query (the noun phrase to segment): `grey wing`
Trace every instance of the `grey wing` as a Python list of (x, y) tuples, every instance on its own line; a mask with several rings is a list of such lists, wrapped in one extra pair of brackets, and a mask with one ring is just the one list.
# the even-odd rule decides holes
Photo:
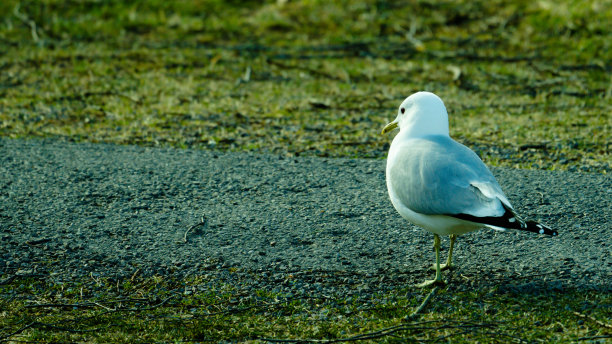
[(467, 214), (479, 217), (490, 216), (500, 216), (505, 212), (502, 202), (511, 208), (511, 206), (494, 177), (477, 155), (466, 147), (449, 138), (441, 137), (409, 140), (400, 149), (388, 171), (394, 193), (405, 206), (416, 212), (429, 215), (440, 214), (448, 215), (459, 214)]

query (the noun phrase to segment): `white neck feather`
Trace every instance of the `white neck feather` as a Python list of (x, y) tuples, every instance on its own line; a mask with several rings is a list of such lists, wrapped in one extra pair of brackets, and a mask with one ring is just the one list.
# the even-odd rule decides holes
[(445, 107), (441, 100), (437, 97), (428, 97), (419, 99), (410, 107), (406, 113), (399, 117), (399, 122), (400, 132), (403, 137), (422, 137), (430, 135), (440, 135), (449, 136), (449, 130), (448, 115)]

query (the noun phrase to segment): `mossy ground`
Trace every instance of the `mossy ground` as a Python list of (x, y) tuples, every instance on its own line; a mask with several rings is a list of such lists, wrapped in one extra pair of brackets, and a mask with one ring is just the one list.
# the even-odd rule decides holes
[(312, 340), (384, 342), (444, 342), (448, 340), (459, 343), (486, 342), (604, 342), (612, 336), (612, 326), (607, 322), (612, 314), (610, 294), (577, 290), (536, 290), (517, 292), (490, 287), (459, 291), (443, 288), (434, 295), (424, 312), (417, 317), (409, 317), (428, 293), (409, 287), (385, 293), (374, 293), (368, 298), (350, 298), (340, 295), (289, 296), (262, 290), (245, 290), (196, 278), (177, 280), (157, 276), (152, 278), (110, 279), (92, 279), (68, 283), (45, 283), (27, 278), (19, 279), (0, 287), (0, 340), (38, 342), (197, 342), (243, 341), (264, 342), (274, 340), (301, 342)]
[[(384, 158), (391, 138), (378, 135), (384, 124), (394, 118), (398, 104), (415, 90), (432, 90), (444, 99), (449, 110), (452, 136), (476, 150), (488, 164), (522, 168), (561, 169), (606, 173), (610, 171), (610, 135), (612, 100), (612, 3), (608, 1), (313, 1), (64, 1), (56, 0), (24, 1), (8, 0), (0, 2), (0, 135), (16, 138), (55, 137), (68, 140), (328, 156)], [(486, 289), (469, 292), (441, 291), (419, 320), (409, 322), (402, 320), (426, 295), (411, 288), (373, 297), (366, 303), (352, 303), (340, 297), (296, 299), (254, 291), (247, 295), (228, 286), (186, 294), (184, 288), (200, 282), (153, 277), (144, 280), (95, 283), (76, 281), (60, 285), (28, 279), (10, 281), (0, 287), (0, 341), (227, 341), (266, 338), (345, 338), (402, 324), (401, 329), (370, 340), (488, 342), (527, 341), (561, 342), (610, 339), (610, 293), (581, 290), (515, 294)], [(42, 303), (63, 304), (45, 307), (31, 306)]]
[(441, 96), (449, 109), (452, 136), (477, 150), (487, 163), (511, 167), (606, 172), (610, 170), (611, 79), (612, 5), (609, 1), (459, 1), (455, 2), (341, 1), (169, 1), (5, 1), (0, 6), (0, 135), (14, 137), (61, 137), (69, 140), (254, 151), (325, 156), (384, 157), (390, 138), (379, 135), (383, 125), (395, 117), (398, 104), (416, 90), (430, 90)]

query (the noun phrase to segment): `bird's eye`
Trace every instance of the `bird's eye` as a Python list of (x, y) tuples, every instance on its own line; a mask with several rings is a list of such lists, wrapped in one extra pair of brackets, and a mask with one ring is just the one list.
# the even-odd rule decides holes
[(402, 107), (400, 110), (401, 114), (404, 114), (405, 110), (406, 109)]

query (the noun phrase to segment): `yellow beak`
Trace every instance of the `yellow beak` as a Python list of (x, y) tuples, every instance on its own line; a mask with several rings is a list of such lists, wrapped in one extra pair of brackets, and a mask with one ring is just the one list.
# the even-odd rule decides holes
[(385, 134), (389, 132), (398, 127), (398, 125), (397, 121), (393, 121), (385, 126), (382, 131), (381, 134)]

